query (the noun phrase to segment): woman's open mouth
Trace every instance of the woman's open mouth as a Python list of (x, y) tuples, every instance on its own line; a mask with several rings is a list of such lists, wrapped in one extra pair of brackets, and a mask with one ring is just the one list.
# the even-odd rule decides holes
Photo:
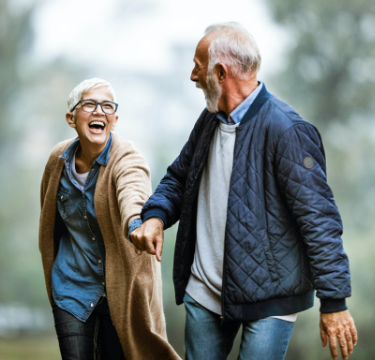
[(90, 131), (96, 134), (100, 134), (105, 131), (104, 130), (106, 126), (104, 122), (100, 121), (92, 121), (89, 125), (89, 127)]

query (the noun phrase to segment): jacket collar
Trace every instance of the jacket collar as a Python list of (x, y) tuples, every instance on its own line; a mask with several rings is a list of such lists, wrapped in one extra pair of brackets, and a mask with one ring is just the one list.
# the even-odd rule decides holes
[(268, 92), (264, 83), (263, 82), (262, 90), (261, 88), (260, 92), (251, 105), (246, 113), (242, 119), (240, 123), (240, 127), (241, 126), (250, 121), (259, 111), (272, 95)]

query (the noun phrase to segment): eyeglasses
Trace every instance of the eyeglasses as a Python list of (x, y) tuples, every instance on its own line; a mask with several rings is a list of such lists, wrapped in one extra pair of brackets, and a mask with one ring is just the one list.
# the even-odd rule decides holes
[(86, 100), (81, 100), (69, 111), (73, 112), (80, 103), (81, 105), (82, 110), (88, 113), (93, 113), (96, 109), (99, 104), (103, 112), (109, 115), (113, 114), (117, 111), (118, 105), (117, 103), (109, 101), (98, 102), (94, 100), (90, 99), (84, 99)]

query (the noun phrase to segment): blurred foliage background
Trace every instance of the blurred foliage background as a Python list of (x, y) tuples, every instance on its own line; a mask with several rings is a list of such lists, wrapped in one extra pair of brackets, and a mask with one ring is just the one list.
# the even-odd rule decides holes
[[(170, 47), (170, 61), (166, 71), (132, 70), (83, 61), (62, 55), (40, 60), (35, 54), (39, 14), (46, 1), (0, 0), (0, 207), (0, 360), (60, 359), (50, 310), (46, 295), (38, 247), (39, 185), (45, 163), (54, 144), (75, 134), (64, 123), (66, 97), (73, 87), (85, 78), (97, 76), (110, 80), (118, 94), (120, 123), (116, 131), (123, 137), (134, 141), (151, 165), (154, 189), (168, 166), (179, 153), (204, 105), (203, 97), (189, 80), (195, 46), (199, 38), (175, 40)], [(265, 82), (269, 90), (289, 103), (305, 118), (317, 126), (322, 135), (326, 150), (328, 178), (344, 221), (344, 246), (349, 256), (352, 274), (353, 296), (347, 302), (359, 332), (359, 342), (351, 359), (375, 359), (374, 326), (375, 273), (374, 246), (375, 221), (375, 125), (373, 118), (375, 107), (375, 3), (371, 0), (317, 0), (313, 1), (301, 0), (265, 0), (262, 4), (268, 16), (259, 10), (259, 1), (236, 1), (238, 18), (211, 18), (198, 32), (203, 33), (204, 27), (215, 21), (244, 19), (240, 7), (254, 6), (253, 20), (260, 16), (258, 30), (253, 32), (262, 50), (282, 42), (282, 50), (261, 70), (260, 79)], [(175, 226), (166, 232), (162, 266), (165, 310), (170, 341), (183, 358), (184, 307), (175, 305), (172, 281), (173, 251), (176, 230)], [(287, 358), (305, 360), (330, 359), (329, 350), (321, 348), (319, 334), (319, 300), (314, 308), (298, 315)], [(162, 1), (142, 1), (136, 6), (130, 1), (112, 0), (124, 21), (141, 21), (142, 16), (157, 16)], [(256, 34), (267, 31), (273, 25), (271, 43), (260, 43)], [(240, 333), (229, 358), (237, 359)], [(106, 51), (104, 38), (98, 40), (98, 52)], [(183, 10), (170, 14), (171, 18), (183, 16)], [(248, 22), (240, 21), (252, 31), (250, 17)], [(137, 48), (124, 48), (125, 52), (137, 52)], [(80, 43), (82, 52), (86, 50), (85, 43)], [(85, 15), (89, 17), (91, 9), (87, 9)], [(115, 51), (108, 56), (117, 56)]]

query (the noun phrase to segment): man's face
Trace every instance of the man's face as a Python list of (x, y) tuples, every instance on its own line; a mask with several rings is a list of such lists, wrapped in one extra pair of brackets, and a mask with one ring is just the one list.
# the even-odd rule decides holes
[[(82, 109), (81, 104), (76, 109), (73, 118), (75, 124), (75, 128), (81, 141), (87, 141), (93, 144), (101, 145), (105, 145), (110, 135), (110, 131), (113, 130), (119, 117), (115, 114), (109, 115), (104, 113), (100, 105), (98, 104), (97, 108), (91, 113), (86, 112)], [(85, 100), (90, 99), (98, 102), (109, 101), (114, 101), (111, 94), (106, 86), (91, 89), (83, 94), (81, 100)]]
[(195, 55), (193, 60), (195, 65), (192, 71), (191, 76), (191, 80), (196, 83), (199, 88), (203, 89), (207, 89), (206, 77), (207, 79), (208, 64), (209, 60), (208, 55), (209, 41), (205, 36), (198, 44), (196, 50)]
[(219, 101), (221, 96), (221, 87), (216, 76), (214, 69), (210, 71), (208, 69), (209, 58), (208, 55), (208, 50), (210, 43), (210, 38), (206, 36), (199, 42), (196, 51), (195, 55), (193, 60), (195, 65), (192, 72), (191, 76), (191, 80), (196, 83), (196, 87), (202, 89), (205, 95), (206, 102), (207, 104), (207, 108), (210, 112), (215, 113), (219, 111), (218, 106)]

